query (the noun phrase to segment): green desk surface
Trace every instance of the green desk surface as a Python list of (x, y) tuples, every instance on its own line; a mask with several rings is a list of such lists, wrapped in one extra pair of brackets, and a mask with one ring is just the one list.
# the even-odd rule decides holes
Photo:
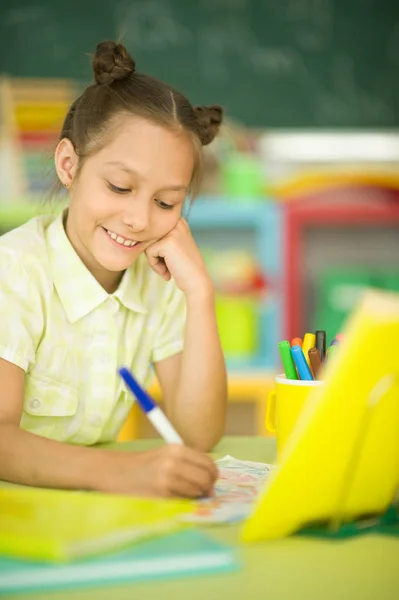
[[(12, 596), (14, 600), (22, 599), (41, 600), (48, 598), (52, 600), (156, 600), (163, 598), (170, 600), (227, 600), (231, 599), (304, 600), (399, 600), (399, 539), (374, 535), (361, 536), (344, 541), (330, 541), (319, 539), (294, 537), (282, 540), (251, 545), (244, 544), (239, 541), (239, 526), (207, 528), (207, 532), (217, 539), (239, 547), (242, 564), (242, 569), (232, 574), (164, 581), (63, 592), (41, 595), (33, 594)], [(237, 458), (266, 462), (272, 462), (275, 452), (274, 440), (265, 438), (226, 437), (215, 449), (215, 457), (230, 454)], [(134, 450), (144, 450), (159, 445), (159, 441), (136, 441), (117, 445), (119, 449)]]

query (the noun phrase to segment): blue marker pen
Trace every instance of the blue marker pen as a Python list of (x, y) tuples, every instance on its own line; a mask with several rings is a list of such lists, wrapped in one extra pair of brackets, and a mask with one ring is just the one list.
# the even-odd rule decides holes
[(182, 444), (184, 443), (163, 412), (156, 404), (154, 400), (150, 396), (139, 384), (134, 378), (131, 372), (125, 367), (121, 367), (118, 372), (128, 388), (136, 398), (141, 408), (160, 435), (167, 443)]
[(294, 345), (291, 349), (291, 353), (298, 372), (298, 374), (301, 380), (305, 380), (309, 381), (313, 380), (312, 374), (308, 365), (301, 347), (298, 345)]

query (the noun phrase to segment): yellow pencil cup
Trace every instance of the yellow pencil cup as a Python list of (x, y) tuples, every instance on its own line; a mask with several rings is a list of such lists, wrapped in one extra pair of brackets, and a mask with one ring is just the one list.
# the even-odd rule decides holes
[(277, 444), (277, 456), (280, 456), (284, 446), (292, 432), (310, 392), (316, 387), (324, 384), (324, 381), (307, 381), (286, 379), (285, 375), (278, 375), (276, 378), (276, 387), (269, 394), (266, 409), (266, 429), (271, 433), (276, 434)]

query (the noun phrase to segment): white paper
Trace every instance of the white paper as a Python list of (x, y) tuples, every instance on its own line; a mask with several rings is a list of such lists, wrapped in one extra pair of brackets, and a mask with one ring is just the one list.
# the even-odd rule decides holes
[(199, 500), (194, 514), (184, 516), (184, 520), (191, 523), (204, 524), (213, 524), (234, 523), (242, 521), (250, 514), (257, 496), (276, 467), (270, 464), (250, 461), (242, 461), (228, 455), (216, 462), (219, 469), (219, 478), (216, 483), (214, 497)]

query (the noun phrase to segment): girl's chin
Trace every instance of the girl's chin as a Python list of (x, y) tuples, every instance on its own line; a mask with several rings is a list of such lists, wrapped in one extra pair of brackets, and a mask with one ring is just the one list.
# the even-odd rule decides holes
[(117, 273), (118, 272), (124, 271), (128, 268), (134, 263), (138, 256), (139, 255), (132, 255), (122, 261), (120, 257), (112, 259), (109, 255), (105, 256), (98, 254), (96, 258), (97, 263), (103, 268), (108, 271)]

